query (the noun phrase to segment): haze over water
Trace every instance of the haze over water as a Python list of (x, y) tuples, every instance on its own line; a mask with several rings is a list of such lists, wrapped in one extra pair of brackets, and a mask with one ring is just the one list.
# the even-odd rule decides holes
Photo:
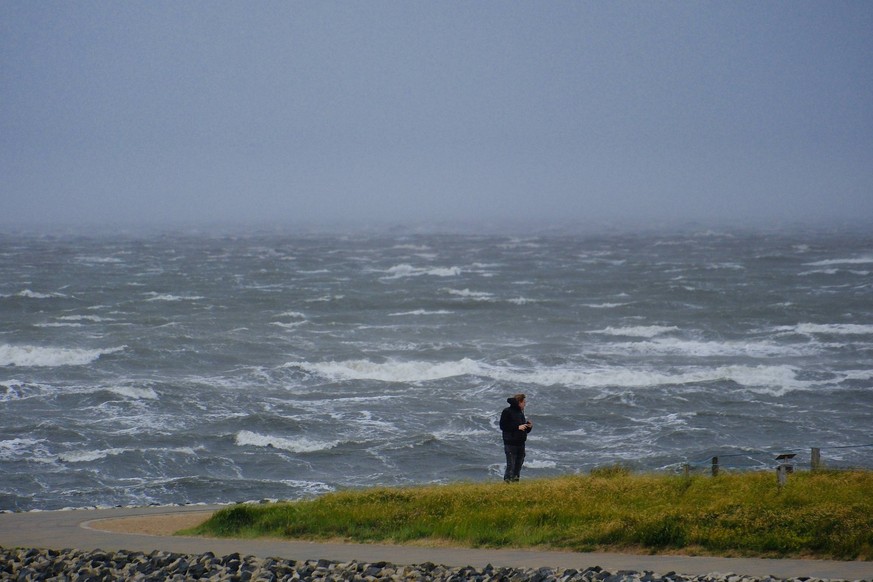
[(601, 234), (564, 231), (533, 236), (408, 234), (296, 234), (292, 231), (233, 235), (177, 234), (66, 236), (0, 235), (0, 510), (233, 501), (266, 498), (298, 498), (347, 487), (427, 483), (463, 480), (501, 482), (503, 455), (496, 423), (507, 396), (521, 390), (529, 395), (528, 413), (535, 425), (522, 478), (583, 472), (600, 465), (623, 463), (642, 470), (678, 471), (684, 462), (702, 470), (713, 454), (731, 469), (771, 468), (776, 452), (797, 451), (800, 462), (808, 462), (809, 447), (821, 447), (826, 465), (873, 467), (873, 394), (873, 237), (867, 231), (807, 230), (745, 232), (739, 230)]

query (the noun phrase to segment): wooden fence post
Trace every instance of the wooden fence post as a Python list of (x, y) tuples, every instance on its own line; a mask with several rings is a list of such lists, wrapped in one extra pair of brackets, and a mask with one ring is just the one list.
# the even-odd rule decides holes
[(784, 464), (780, 464), (776, 469), (777, 477), (777, 484), (780, 489), (786, 485), (787, 481), (788, 466)]
[(815, 471), (819, 469), (821, 464), (820, 448), (811, 448), (811, 470)]
[(712, 476), (714, 477), (718, 476), (719, 472), (719, 464), (718, 457), (713, 455), (712, 460), (712, 470), (711, 468)]

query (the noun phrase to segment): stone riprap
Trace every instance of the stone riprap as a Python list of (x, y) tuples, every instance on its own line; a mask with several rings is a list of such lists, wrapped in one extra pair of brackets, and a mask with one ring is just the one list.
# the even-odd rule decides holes
[[(113, 552), (68, 550), (8, 549), (0, 547), (0, 580), (89, 582), (126, 580), (135, 581), (167, 581), (198, 580), (246, 582), (259, 581), (322, 580), (326, 581), (367, 582), (376, 580), (409, 581), (423, 581), (591, 582), (774, 582), (780, 578), (756, 578), (731, 574), (713, 573), (701, 576), (684, 576), (674, 572), (664, 573), (624, 571), (610, 572), (594, 566), (583, 570), (543, 568), (531, 569), (503, 568), (489, 565), (480, 569), (472, 567), (450, 567), (427, 563), (410, 566), (401, 566), (388, 563), (340, 562), (325, 560), (296, 561), (285, 559), (265, 559), (237, 554), (219, 556), (209, 553), (195, 555), (156, 551), (150, 553), (117, 551)], [(796, 578), (795, 582), (817, 582), (810, 578)]]

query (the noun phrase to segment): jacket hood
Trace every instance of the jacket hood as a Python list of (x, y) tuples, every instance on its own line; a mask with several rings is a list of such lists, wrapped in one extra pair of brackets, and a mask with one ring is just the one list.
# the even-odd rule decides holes
[(519, 408), (519, 405), (517, 399), (513, 397), (509, 397), (511, 398), (507, 398), (507, 401), (511, 407), (515, 408)]

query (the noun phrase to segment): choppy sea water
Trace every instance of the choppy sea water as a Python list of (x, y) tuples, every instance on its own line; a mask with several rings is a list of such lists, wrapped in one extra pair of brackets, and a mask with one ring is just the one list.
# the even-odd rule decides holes
[(791, 450), (805, 463), (811, 447), (820, 447), (825, 465), (873, 467), (873, 235), (866, 232), (814, 231), (540, 235), (531, 237), (408, 234), (304, 235), (268, 233), (241, 235), (177, 234), (74, 236), (0, 235), (0, 510), (302, 498), (340, 488), (456, 481), (500, 481), (504, 456), (496, 421), (508, 395), (521, 390), (529, 396), (527, 413), (534, 423), (522, 478), (580, 472), (616, 462), (647, 470), (676, 471), (686, 463), (703, 468), (715, 454), (731, 469), (772, 467), (774, 454)]

